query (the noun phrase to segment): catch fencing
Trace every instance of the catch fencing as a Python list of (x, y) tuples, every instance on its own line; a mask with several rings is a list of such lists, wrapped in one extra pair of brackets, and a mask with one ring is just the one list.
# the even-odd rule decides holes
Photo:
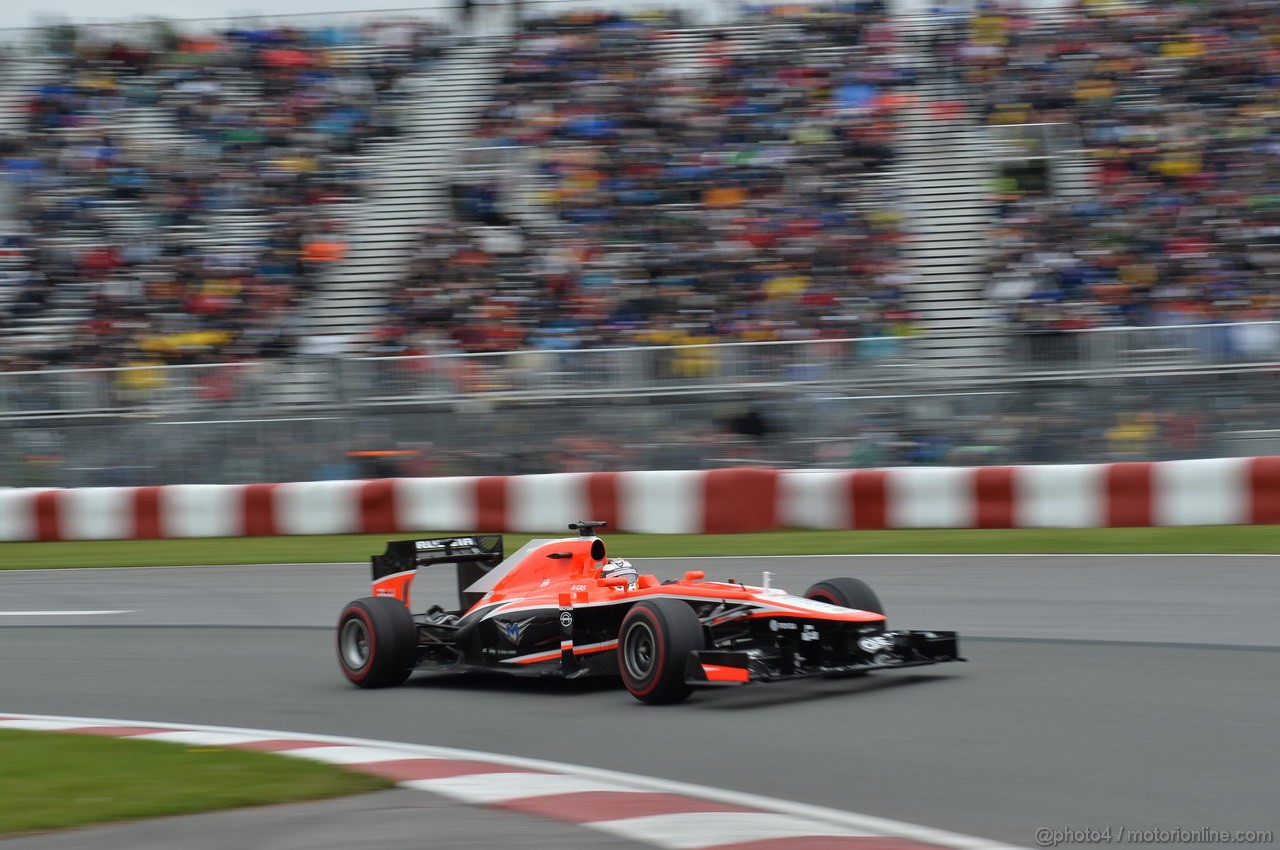
[(1065, 331), (1029, 331), (1009, 337), (1009, 357), (1023, 375), (1070, 374), (1126, 374), (1170, 372), (1207, 369), (1223, 371), (1242, 368), (1280, 366), (1280, 321), (1258, 321), (1253, 322), (1177, 325), (1150, 327), (1110, 327)]
[[(138, 486), (593, 471), (719, 469), (745, 465), (784, 468), (1011, 465), (1280, 454), (1280, 359), (1263, 343), (1277, 323), (1081, 332), (1071, 350), (1095, 352), (1087, 357), (1038, 357), (983, 374), (961, 374), (926, 357), (929, 337), (883, 337), (836, 340), (373, 358), (313, 357), (209, 365), (0, 372), (0, 486)], [(1152, 350), (1180, 350), (1183, 365), (1153, 363)]]
[(663, 395), (760, 390), (782, 387), (870, 388), (896, 385), (945, 389), (959, 384), (1058, 377), (1159, 375), (1280, 368), (1280, 321), (1020, 333), (1008, 336), (1008, 361), (981, 374), (960, 374), (944, 359), (930, 359), (931, 339), (927, 335), (881, 336), (817, 340), (472, 353), (456, 352), (394, 357), (313, 357), (214, 364), (0, 372), (0, 419), (51, 415), (190, 412), (203, 413), (280, 408), (450, 403), (463, 399), (522, 400)]
[(924, 369), (917, 355), (920, 338), (883, 336), (831, 340), (605, 348), (564, 351), (529, 350), (488, 353), (453, 352), (399, 357), (315, 357), (214, 364), (0, 372), (0, 418), (77, 414), (84, 415), (189, 412), (196, 414), (284, 407), (357, 407), (416, 403), (447, 403), (467, 398), (532, 399), (673, 394), (764, 389), (789, 385), (874, 386), (920, 377)]

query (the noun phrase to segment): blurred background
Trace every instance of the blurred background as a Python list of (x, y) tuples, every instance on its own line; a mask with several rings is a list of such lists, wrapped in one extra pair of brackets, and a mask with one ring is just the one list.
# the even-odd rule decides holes
[(92, 23), (94, 10), (49, 5), (72, 16), (0, 29), (0, 486), (96, 486), (771, 465), (822, 468), (1143, 460), (1280, 453), (1280, 288), (1280, 18), (1265, 0), (930, 3), (681, 4), (465, 1), (396, 12), (333, 12), (298, 0), (267, 15), (183, 21), (162, 4), (110, 10), (128, 20)]

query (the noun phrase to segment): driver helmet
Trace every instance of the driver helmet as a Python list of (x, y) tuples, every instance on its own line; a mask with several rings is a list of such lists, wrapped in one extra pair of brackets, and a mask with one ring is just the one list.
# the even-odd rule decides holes
[(600, 578), (623, 578), (627, 580), (627, 589), (635, 589), (638, 581), (638, 570), (628, 561), (621, 558), (611, 558), (605, 561), (600, 574)]

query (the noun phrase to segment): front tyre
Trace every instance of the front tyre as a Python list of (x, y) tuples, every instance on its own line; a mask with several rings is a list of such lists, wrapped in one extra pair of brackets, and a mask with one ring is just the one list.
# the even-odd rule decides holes
[(884, 615), (884, 606), (867, 583), (856, 578), (840, 577), (819, 582), (810, 587), (805, 594), (806, 598), (842, 607), (856, 609)]
[(337, 636), (337, 653), (341, 669), (350, 682), (362, 688), (379, 688), (399, 685), (407, 679), (417, 664), (417, 630), (408, 608), (397, 599), (386, 597), (368, 597), (351, 602), (343, 611), (338, 623)]
[(701, 623), (691, 607), (682, 601), (670, 599), (656, 599), (639, 602), (627, 613), (620, 627), (618, 653), (620, 674), (627, 689), (639, 700), (653, 704), (669, 704), (684, 700), (693, 690), (686, 682), (686, 670), (691, 653), (705, 649), (706, 643)]

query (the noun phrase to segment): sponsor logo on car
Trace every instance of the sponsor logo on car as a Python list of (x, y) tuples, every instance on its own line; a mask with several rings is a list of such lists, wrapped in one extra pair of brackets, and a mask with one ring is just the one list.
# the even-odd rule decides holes
[(451, 538), (427, 540), (420, 540), (415, 542), (415, 546), (417, 550), (441, 550), (449, 547), (456, 548), (460, 548), (477, 547), (474, 538), (468, 537), (463, 537), (459, 538)]
[(867, 652), (873, 653), (883, 649), (889, 649), (893, 647), (894, 643), (892, 639), (884, 636), (870, 636), (858, 639), (858, 646)]
[(517, 621), (507, 621), (499, 619), (494, 620), (501, 634), (509, 640), (512, 644), (519, 645), (520, 641), (530, 625), (534, 622), (533, 618)]

